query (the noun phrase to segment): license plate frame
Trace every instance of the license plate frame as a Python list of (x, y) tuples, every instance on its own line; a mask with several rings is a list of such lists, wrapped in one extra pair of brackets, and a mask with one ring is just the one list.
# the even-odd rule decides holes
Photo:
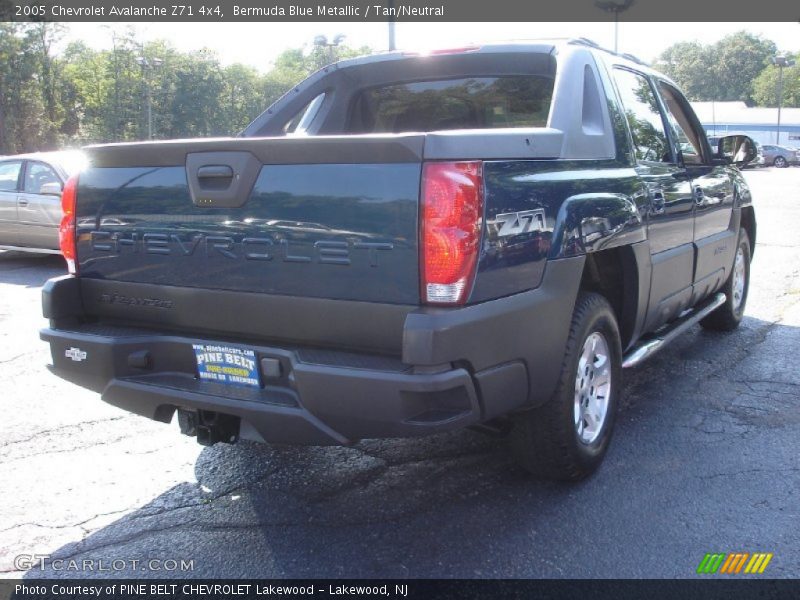
[(234, 386), (245, 387), (253, 389), (261, 387), (261, 383), (257, 357), (255, 351), (244, 347), (228, 344), (203, 343), (191, 345), (194, 352), (198, 378), (202, 381)]

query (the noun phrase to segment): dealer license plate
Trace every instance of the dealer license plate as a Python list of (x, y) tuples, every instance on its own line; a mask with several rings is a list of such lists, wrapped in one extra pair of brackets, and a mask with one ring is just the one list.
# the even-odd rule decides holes
[(256, 356), (253, 350), (224, 345), (210, 344), (193, 344), (199, 377), (203, 380), (227, 384), (260, 387), (258, 367)]

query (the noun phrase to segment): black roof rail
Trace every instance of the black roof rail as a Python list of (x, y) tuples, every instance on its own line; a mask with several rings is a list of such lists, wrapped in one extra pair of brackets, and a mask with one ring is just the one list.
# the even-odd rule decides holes
[(617, 54), (622, 58), (624, 58), (631, 61), (632, 62), (645, 66), (649, 66), (649, 64), (635, 56), (629, 53), (623, 53), (621, 54)]
[(583, 45), (598, 49), (602, 49), (600, 45), (592, 40), (584, 37), (577, 38), (571, 38), (567, 43), (578, 45)]
[(650, 66), (648, 63), (629, 53), (619, 53), (603, 47), (592, 40), (584, 37), (569, 39), (567, 43), (575, 45), (580, 45), (590, 47), (630, 61), (643, 66)]

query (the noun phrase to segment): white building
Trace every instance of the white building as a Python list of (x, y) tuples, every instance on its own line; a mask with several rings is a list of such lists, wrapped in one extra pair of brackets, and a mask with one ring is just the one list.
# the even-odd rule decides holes
[(777, 108), (749, 107), (743, 102), (691, 102), (692, 106), (709, 136), (722, 135), (730, 133), (740, 133), (748, 135), (761, 144), (778, 144), (793, 147), (800, 147), (800, 108), (781, 108), (780, 141), (777, 140), (778, 134), (777, 124), (778, 112)]

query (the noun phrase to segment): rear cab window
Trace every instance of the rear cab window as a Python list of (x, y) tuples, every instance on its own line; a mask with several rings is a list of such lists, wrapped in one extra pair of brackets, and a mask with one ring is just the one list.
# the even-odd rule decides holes
[(553, 92), (553, 81), (551, 77), (535, 75), (510, 75), (494, 77), (467, 77), (406, 82), (377, 86), (361, 90), (352, 101), (346, 130), (350, 133), (394, 133), (465, 129), (525, 128), (546, 126)]

